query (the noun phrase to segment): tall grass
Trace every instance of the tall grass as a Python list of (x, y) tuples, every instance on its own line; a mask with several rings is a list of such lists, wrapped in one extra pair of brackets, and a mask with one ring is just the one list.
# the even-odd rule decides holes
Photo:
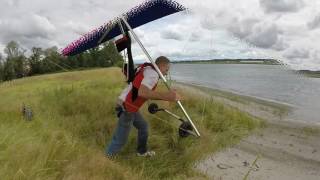
[[(184, 90), (180, 90), (184, 98), (183, 103), (202, 134), (201, 138), (191, 137), (180, 139), (177, 132), (179, 122), (160, 112), (156, 115), (148, 114), (145, 107), (141, 110), (150, 125), (149, 148), (157, 152), (157, 156), (153, 158), (141, 158), (135, 156), (136, 142), (136, 129), (132, 130), (127, 144), (116, 160), (111, 161), (103, 156), (106, 143), (110, 140), (117, 121), (114, 111), (114, 106), (118, 95), (125, 86), (120, 70), (116, 68), (94, 70), (54, 74), (34, 77), (14, 81), (7, 85), (0, 86), (0, 175), (1, 179), (145, 179), (166, 179), (205, 178), (205, 176), (193, 170), (194, 163), (209, 154), (238, 142), (241, 138), (245, 136), (252, 130), (260, 125), (260, 121), (246, 114), (216, 102), (212, 99), (203, 97)], [(23, 103), (32, 108), (34, 115), (33, 121), (27, 121), (21, 116), (20, 108)], [(183, 115), (174, 103), (158, 102), (160, 106), (165, 107), (181, 115)], [(164, 87), (160, 85), (160, 89), (164, 90)]]

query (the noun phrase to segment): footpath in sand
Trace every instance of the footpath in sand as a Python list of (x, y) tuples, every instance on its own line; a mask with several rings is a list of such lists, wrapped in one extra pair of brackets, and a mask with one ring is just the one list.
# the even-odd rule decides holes
[[(196, 91), (207, 96), (211, 96), (216, 100), (230, 106), (235, 107), (252, 115), (260, 118), (266, 121), (266, 127), (258, 130), (243, 140), (235, 146), (227, 148), (222, 151), (211, 155), (205, 159), (200, 161), (196, 165), (196, 169), (204, 173), (209, 177), (213, 179), (232, 180), (244, 179), (247, 175), (247, 179), (262, 180), (320, 180), (320, 131), (318, 126), (284, 120), (285, 118), (283, 112), (277, 112), (280, 106), (274, 103), (264, 102), (260, 100), (254, 100), (250, 97), (239, 96), (235, 98), (236, 94), (225, 94), (220, 91), (218, 93), (208, 89), (192, 86), (188, 86), (189, 91)], [(186, 88), (184, 84), (177, 84), (178, 88), (182, 86)], [(233, 98), (226, 98), (231, 95)]]

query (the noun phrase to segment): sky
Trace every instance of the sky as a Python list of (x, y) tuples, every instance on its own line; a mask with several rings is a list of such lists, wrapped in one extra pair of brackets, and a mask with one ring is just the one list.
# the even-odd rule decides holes
[[(187, 11), (168, 16), (135, 29), (135, 31), (150, 54), (154, 58), (163, 54), (173, 60), (221, 59), (226, 58), (268, 58), (277, 59), (295, 69), (320, 70), (320, 0), (244, 0), (240, 1), (228, 0), (176, 0), (189, 9)], [(0, 0), (0, 53), (4, 54), (3, 50), (8, 42), (14, 40), (30, 53), (31, 47), (40, 47), (45, 48), (56, 46), (61, 50), (70, 43), (90, 31), (111, 20), (135, 6), (145, 1), (141, 0), (113, 1), (103, 0)], [(135, 60), (140, 61), (147, 59), (135, 42), (133, 46), (133, 55)]]

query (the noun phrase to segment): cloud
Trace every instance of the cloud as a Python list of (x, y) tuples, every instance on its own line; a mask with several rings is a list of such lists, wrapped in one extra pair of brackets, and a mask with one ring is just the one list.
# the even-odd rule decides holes
[(233, 13), (229, 14), (220, 12), (216, 17), (207, 18), (201, 21), (201, 26), (206, 29), (211, 30), (221, 28), (225, 29), (232, 34), (235, 38), (239, 38), (239, 40), (249, 44), (250, 46), (254, 46), (260, 48), (270, 48), (274, 49), (278, 51), (283, 50), (287, 47), (283, 41), (280, 37), (281, 33), (282, 33), (277, 24), (270, 20), (259, 16), (255, 18), (250, 17), (246, 17), (245, 15), (241, 16), (237, 13)]
[(202, 40), (201, 39), (201, 35), (197, 33), (193, 32), (190, 37), (189, 40), (189, 41), (194, 42)]
[(170, 30), (166, 30), (161, 33), (161, 37), (165, 39), (170, 39), (179, 41), (183, 40), (183, 37), (181, 33)]
[(31, 13), (24, 16), (20, 18), (13, 17), (5, 20), (2, 20), (0, 24), (1, 31), (2, 36), (9, 38), (17, 37), (36, 38), (34, 37), (49, 38), (50, 34), (54, 33), (56, 29), (54, 25), (45, 17), (41, 16), (40, 15)]
[(215, 16), (210, 17), (203, 18), (200, 20), (200, 24), (202, 28), (209, 30), (213, 30), (217, 28), (217, 25), (215, 23), (215, 18), (216, 20)]
[(64, 23), (62, 27), (66, 29), (64, 30), (68, 30), (79, 35), (80, 36), (81, 36), (87, 33), (90, 29), (88, 26), (88, 25), (82, 23), (71, 21), (73, 20), (71, 20), (67, 21), (65, 24)]
[[(320, 51), (318, 45), (320, 35), (320, 31), (313, 31), (319, 27), (316, 13), (320, 16), (317, 12), (319, 5), (317, 1), (313, 0), (304, 1), (300, 0), (282, 0), (276, 1), (272, 0), (268, 1), (260, 0), (248, 0), (241, 2), (241, 6), (232, 0), (216, 1), (214, 6), (208, 6), (209, 0), (203, 2), (193, 6), (198, 7), (201, 21), (201, 28), (213, 31), (218, 29), (222, 29), (230, 33), (236, 39), (241, 42), (243, 49), (258, 53), (261, 58), (274, 58), (284, 60), (287, 64), (296, 63), (298, 68), (299, 64), (304, 68), (308, 65), (318, 65), (310, 68), (316, 68), (320, 70), (320, 60), (317, 55), (318, 60), (311, 63), (314, 59), (311, 55), (311, 50), (308, 54), (308, 49), (316, 49)], [(247, 54), (239, 50), (238, 57), (245, 57)], [(315, 18), (306, 25), (307, 18), (311, 16)], [(228, 55), (227, 50), (223, 53)], [(299, 57), (303, 59), (298, 62)], [(246, 53), (250, 55), (255, 53)], [(294, 51), (293, 49), (299, 49)]]
[(265, 48), (270, 48), (275, 45), (278, 41), (279, 30), (275, 24), (262, 23), (260, 24), (254, 25), (252, 33), (246, 38), (249, 42), (258, 47)]
[(282, 51), (290, 47), (290, 45), (284, 41), (283, 37), (279, 37), (278, 41), (276, 42), (278, 43), (276, 43), (272, 46), (272, 50), (273, 49), (277, 51)]
[(289, 58), (287, 59), (297, 60), (301, 60), (309, 58), (310, 54), (309, 50), (300, 48), (293, 48), (288, 50), (284, 53), (284, 57)]
[(320, 62), (320, 50), (318, 49), (314, 49), (310, 50), (310, 62), (315, 64), (319, 64)]
[(237, 20), (228, 27), (227, 27), (230, 32), (235, 36), (240, 39), (243, 40), (248, 43), (259, 48), (274, 48), (278, 50), (283, 50), (285, 47), (282, 42), (278, 42), (281, 31), (279, 29), (277, 25), (271, 22), (263, 21), (257, 20), (259, 19), (255, 19), (249, 18), (251, 19), (247, 19), (241, 20), (242, 21)]
[(30, 13), (18, 18), (14, 16), (1, 21), (0, 26), (1, 31), (0, 38), (1, 42), (5, 44), (12, 40), (14, 40), (18, 42), (27, 48), (31, 48), (33, 46), (39, 46), (48, 44), (53, 45), (52, 43), (46, 43), (52, 41), (56, 32), (56, 28), (47, 18), (34, 13)]
[(302, 0), (260, 0), (260, 4), (265, 13), (283, 12), (296, 12), (300, 10), (304, 7), (304, 4)]
[(307, 27), (312, 30), (320, 27), (320, 14), (317, 14), (319, 15), (315, 16), (313, 20), (308, 23), (307, 22)]
[(258, 19), (254, 19), (250, 18), (241, 20), (239, 20), (239, 18), (234, 17), (232, 21), (234, 21), (233, 22), (227, 25), (227, 29), (235, 35), (236, 37), (241, 38), (245, 38), (249, 36), (249, 35), (253, 33), (253, 30), (255, 26), (259, 21)]

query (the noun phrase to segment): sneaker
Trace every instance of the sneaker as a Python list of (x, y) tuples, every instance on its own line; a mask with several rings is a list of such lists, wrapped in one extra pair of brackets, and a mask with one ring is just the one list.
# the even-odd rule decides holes
[(115, 160), (116, 159), (116, 155), (114, 154), (105, 154), (106, 157), (110, 160)]
[(148, 151), (144, 153), (137, 153), (137, 156), (142, 157), (150, 157), (155, 156), (156, 153), (153, 151)]

